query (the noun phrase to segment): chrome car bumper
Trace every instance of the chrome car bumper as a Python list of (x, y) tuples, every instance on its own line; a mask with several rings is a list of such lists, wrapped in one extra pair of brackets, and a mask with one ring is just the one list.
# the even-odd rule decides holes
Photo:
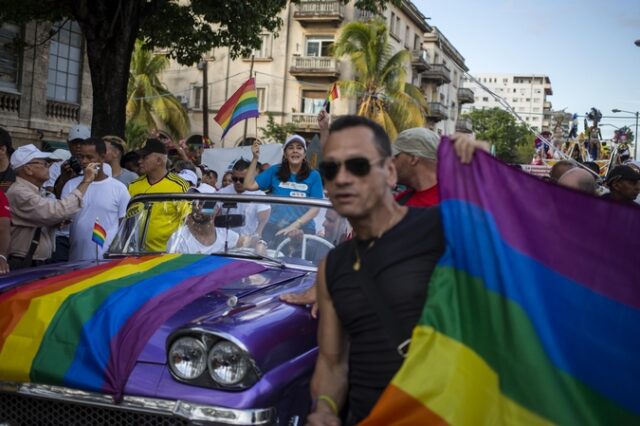
[[(83, 391), (64, 387), (26, 383), (0, 382), (0, 399), (2, 393), (69, 403), (100, 408), (105, 408), (174, 418), (184, 420), (190, 423), (205, 424), (252, 425), (268, 425), (276, 422), (276, 414), (274, 408), (240, 410), (207, 405), (197, 404), (179, 400), (170, 400), (133, 396), (124, 396), (122, 401), (116, 403), (110, 395)], [(3, 419), (0, 412), (0, 424)]]

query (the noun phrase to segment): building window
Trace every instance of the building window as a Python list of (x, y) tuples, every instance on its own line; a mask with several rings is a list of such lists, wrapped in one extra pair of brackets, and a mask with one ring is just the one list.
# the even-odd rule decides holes
[(421, 40), (418, 34), (415, 34), (414, 37), (414, 44), (413, 49), (416, 50), (420, 50), (422, 46), (421, 45)]
[(410, 41), (411, 40), (410, 36), (411, 34), (410, 27), (407, 25), (405, 29), (405, 31), (404, 44), (407, 49), (410, 49), (411, 46)]
[(18, 86), (19, 57), (17, 49), (15, 49), (12, 43), (20, 34), (20, 28), (19, 26), (7, 23), (0, 24), (0, 88), (4, 88), (8, 89), (17, 90)]
[(267, 107), (266, 102), (266, 88), (262, 87), (258, 87), (257, 89), (256, 87), (257, 94), (259, 111), (261, 112), (266, 111)]
[(533, 98), (533, 101), (536, 103), (540, 102), (540, 98)]
[(193, 86), (192, 89), (193, 96), (192, 97), (193, 101), (192, 104), (192, 108), (197, 109), (201, 109), (202, 107), (202, 87), (200, 86)]
[(512, 98), (512, 102), (515, 103), (519, 102), (518, 101), (518, 98)]
[(306, 41), (305, 56), (320, 57), (327, 57), (331, 56), (331, 47), (334, 43), (334, 40), (332, 36), (309, 36)]
[(484, 102), (488, 102), (489, 100), (489, 98), (487, 97), (483, 97), (482, 100)]
[(538, 107), (534, 107), (533, 110), (533, 112), (538, 112), (538, 113), (540, 112), (540, 108)]
[(530, 102), (531, 100), (531, 98), (527, 98), (526, 97), (525, 102)]
[(328, 89), (324, 91), (308, 90), (302, 90), (302, 98), (301, 111), (306, 114), (318, 114), (322, 110), (327, 94)]
[(75, 22), (68, 21), (63, 25), (59, 23), (54, 25), (53, 30), (57, 32), (51, 40), (49, 55), (47, 94), (48, 99), (65, 102), (78, 103), (79, 99), (79, 90), (81, 70), (82, 52), (82, 36), (80, 26)]
[(392, 10), (390, 17), (390, 32), (391, 34), (395, 34), (396, 30), (395, 28), (396, 16), (394, 12)]
[(400, 39), (401, 24), (401, 21), (399, 16), (396, 16), (396, 23), (395, 28), (397, 32), (396, 36), (397, 35)]
[(271, 54), (272, 50), (272, 39), (271, 34), (261, 34), (261, 45), (260, 49), (254, 49), (252, 53), (256, 59), (270, 59), (272, 58)]
[(536, 89), (535, 92), (537, 94), (541, 94), (541, 92), (542, 94), (541, 89)]

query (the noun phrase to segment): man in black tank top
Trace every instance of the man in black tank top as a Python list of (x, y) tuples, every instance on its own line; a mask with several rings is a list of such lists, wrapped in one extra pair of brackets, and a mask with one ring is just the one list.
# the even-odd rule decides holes
[[(333, 249), (319, 267), (317, 281), (317, 296), (320, 312), (318, 336), (319, 354), (311, 385), (316, 408), (307, 421), (312, 425), (340, 425), (340, 413), (346, 416), (346, 425), (356, 424), (367, 416), (386, 387), (402, 364), (403, 358), (398, 349), (398, 343), (410, 338), (412, 329), (418, 321), (425, 303), (430, 276), (444, 250), (444, 242), (440, 215), (438, 207), (418, 209), (404, 207), (395, 202), (391, 190), (396, 185), (396, 171), (393, 164), (389, 138), (379, 125), (363, 117), (346, 116), (336, 120), (331, 127), (329, 137), (323, 151), (324, 159), (320, 166), (329, 196), (336, 211), (348, 219), (353, 228), (355, 237)], [(465, 139), (467, 146), (457, 150), (463, 160), (469, 157), (478, 144)], [(341, 413), (346, 406), (348, 413)]]

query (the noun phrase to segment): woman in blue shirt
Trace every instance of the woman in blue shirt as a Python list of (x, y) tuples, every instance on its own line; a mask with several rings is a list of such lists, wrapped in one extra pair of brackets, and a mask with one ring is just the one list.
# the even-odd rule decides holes
[[(257, 164), (261, 147), (256, 141), (252, 148), (252, 161), (245, 178), (244, 185), (247, 190), (257, 190), (270, 191), (271, 195), (300, 198), (323, 198), (322, 180), (318, 171), (311, 169), (306, 159), (306, 141), (299, 135), (293, 135), (286, 140), (283, 147), (283, 156), (282, 163), (274, 165), (256, 177)], [(269, 221), (265, 227), (265, 234), (275, 233), (275, 235), (287, 235), (301, 228), (306, 233), (316, 233), (313, 219), (318, 213), (319, 209), (299, 206), (284, 206), (273, 206)]]

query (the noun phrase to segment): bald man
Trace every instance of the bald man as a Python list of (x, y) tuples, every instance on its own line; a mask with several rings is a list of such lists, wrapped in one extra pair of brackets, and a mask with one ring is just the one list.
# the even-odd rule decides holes
[(562, 174), (558, 180), (558, 184), (578, 190), (587, 193), (594, 195), (596, 194), (596, 181), (592, 173), (580, 167), (575, 167), (568, 170), (563, 174)]

